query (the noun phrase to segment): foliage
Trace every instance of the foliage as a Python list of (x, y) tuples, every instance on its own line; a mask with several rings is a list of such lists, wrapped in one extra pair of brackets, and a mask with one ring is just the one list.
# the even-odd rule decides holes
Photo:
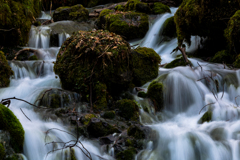
[(24, 135), (24, 130), (21, 124), (17, 118), (13, 113), (13, 112), (6, 107), (4, 105), (0, 104), (0, 130), (4, 130), (9, 132), (11, 137), (10, 142), (10, 144), (16, 153), (20, 153), (23, 151)]
[(13, 75), (13, 72), (8, 64), (8, 63), (4, 54), (1, 50), (0, 52), (0, 87), (7, 87), (9, 85), (10, 81), (10, 76)]

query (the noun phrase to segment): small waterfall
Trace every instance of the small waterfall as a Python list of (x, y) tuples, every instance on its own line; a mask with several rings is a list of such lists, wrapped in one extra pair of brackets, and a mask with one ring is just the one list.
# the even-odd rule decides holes
[(36, 48), (49, 48), (50, 40), (50, 33), (51, 31), (50, 27), (46, 26), (41, 26), (37, 27), (33, 26), (32, 27), (30, 31), (29, 44), (28, 42), (29, 47)]
[[(38, 19), (50, 20), (51, 19), (50, 10), (49, 12), (41, 11), (41, 14), (39, 18)], [(55, 10), (51, 11), (53, 14), (54, 11)]]
[(70, 35), (66, 33), (62, 33), (58, 35), (59, 39), (59, 45), (60, 47), (69, 36), (70, 38)]

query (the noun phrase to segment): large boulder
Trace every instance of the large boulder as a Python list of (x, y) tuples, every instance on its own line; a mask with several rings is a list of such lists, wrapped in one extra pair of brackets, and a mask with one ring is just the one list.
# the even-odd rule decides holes
[(9, 85), (10, 81), (10, 76), (13, 75), (13, 72), (8, 64), (8, 63), (4, 54), (1, 50), (0, 53), (0, 88), (3, 87), (7, 87)]
[[(108, 93), (115, 94), (119, 93), (128, 87), (132, 80), (132, 70), (130, 65), (130, 61), (131, 53), (129, 44), (120, 36), (113, 33), (106, 31), (99, 30), (95, 31), (89, 31), (91, 32), (80, 31), (74, 34), (64, 42), (58, 54), (56, 63), (54, 67), (55, 73), (59, 75), (63, 88), (67, 90), (71, 90), (82, 94), (84, 99), (90, 101), (90, 90), (92, 93), (93, 101), (100, 100), (96, 103), (104, 103), (100, 105), (106, 107), (106, 98), (110, 98)], [(105, 100), (99, 97), (105, 96)]]
[(103, 29), (108, 30), (111, 32), (113, 32), (122, 36), (128, 40), (133, 39), (140, 38), (144, 37), (147, 32), (149, 28), (148, 15), (144, 14), (145, 13), (127, 12), (112, 12), (108, 10), (103, 10), (100, 14), (99, 19), (101, 19), (97, 21), (97, 26), (98, 26)]
[(58, 21), (67, 20), (78, 21), (78, 22), (82, 21), (86, 21), (88, 18), (89, 14), (88, 10), (83, 7), (82, 5), (78, 4), (79, 5), (75, 5), (71, 7), (65, 6), (67, 7), (62, 7), (58, 8), (54, 11), (53, 18), (53, 19), (55, 22)]
[(139, 0), (128, 0), (127, 4), (125, 6), (124, 10), (127, 11), (133, 11), (145, 13), (151, 13), (151, 10), (147, 3), (144, 3)]
[(28, 42), (30, 27), (31, 29), (32, 22), (35, 18), (33, 17), (38, 17), (39, 14), (41, 10), (41, 1), (37, 0), (27, 0), (29, 1), (21, 0), (9, 0), (7, 1), (0, 1), (0, 14), (1, 12), (0, 21), (0, 30), (1, 28), (0, 35), (1, 39), (0, 40), (0, 45), (3, 46), (15, 46), (20, 45), (24, 46)]
[(137, 86), (141, 86), (143, 85), (147, 82), (157, 77), (158, 75), (159, 65), (161, 61), (161, 59), (160, 57), (153, 49), (144, 47), (139, 47), (132, 52), (133, 60), (133, 81)]
[(5, 106), (1, 104), (0, 105), (0, 130), (3, 130), (9, 132), (10, 136), (10, 144), (13, 149), (16, 152), (14, 153), (19, 153), (23, 152), (24, 136), (24, 130), (21, 124), (17, 118), (10, 109), (9, 109)]
[(174, 16), (175, 23), (176, 23), (178, 39), (179, 47), (185, 41), (191, 44), (191, 35), (196, 35), (204, 37), (208, 37), (208, 39), (212, 39), (215, 41), (217, 48), (224, 47), (225, 41), (223, 34), (224, 34), (224, 30), (227, 26), (227, 22), (229, 18), (233, 16), (236, 11), (238, 10), (240, 5), (239, 0), (234, 0), (230, 1), (224, 0), (214, 0), (216, 1), (208, 0), (197, 1), (195, 0), (184, 0), (181, 4)]
[(167, 12), (171, 13), (169, 6), (165, 5), (164, 4), (160, 2), (156, 2), (156, 4), (155, 2), (152, 9), (152, 13), (155, 14), (162, 14)]

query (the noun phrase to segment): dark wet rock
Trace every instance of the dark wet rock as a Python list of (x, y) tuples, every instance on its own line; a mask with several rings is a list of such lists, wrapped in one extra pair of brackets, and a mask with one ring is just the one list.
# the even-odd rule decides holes
[(199, 124), (203, 124), (205, 122), (210, 122), (212, 119), (212, 111), (208, 111), (206, 112), (205, 112), (198, 122)]
[(114, 112), (116, 111), (105, 111), (105, 112), (101, 114), (101, 117), (109, 119), (111, 119), (115, 118), (116, 113)]
[(9, 66), (5, 56), (3, 52), (1, 50), (0, 52), (0, 77), (1, 75), (0, 80), (0, 88), (3, 87), (7, 87), (10, 83), (10, 76), (14, 75), (13, 74), (13, 71), (12, 71), (10, 66)]
[(58, 47), (59, 45), (59, 35), (57, 34), (50, 34), (50, 46), (53, 47)]
[(155, 81), (154, 81), (152, 82), (151, 82), (148, 88), (147, 94), (149, 98), (153, 101), (155, 108), (156, 111), (160, 111), (162, 110), (164, 106), (163, 95), (163, 84), (159, 82)]
[(99, 140), (101, 145), (110, 144), (112, 144), (116, 139), (117, 138), (111, 135), (107, 135), (109, 136), (101, 137)]
[(180, 66), (188, 66), (190, 64), (192, 67), (192, 64), (190, 60), (188, 58), (189, 63), (186, 63), (183, 57), (181, 57), (183, 56), (179, 57), (174, 60), (166, 65), (165, 68), (174, 68)]
[(136, 139), (144, 139), (148, 138), (148, 137), (151, 133), (152, 129), (150, 127), (139, 125), (131, 125), (128, 129), (127, 131), (128, 135), (128, 136), (132, 136)]
[(142, 91), (138, 92), (138, 97), (145, 98), (147, 97), (147, 93), (146, 93)]
[(118, 113), (119, 115), (127, 120), (136, 120), (134, 121), (138, 120), (139, 117), (138, 106), (133, 100), (125, 99), (121, 100), (120, 100), (116, 102), (115, 107), (119, 109)]

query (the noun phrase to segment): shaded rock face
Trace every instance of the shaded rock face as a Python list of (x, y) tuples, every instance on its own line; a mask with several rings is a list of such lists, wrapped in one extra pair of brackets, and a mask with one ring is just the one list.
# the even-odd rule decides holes
[(89, 13), (87, 9), (86, 9), (81, 5), (80, 4), (70, 7), (63, 7), (57, 8), (54, 12), (53, 16), (53, 20), (56, 22), (58, 21), (69, 20), (81, 22), (82, 21), (86, 21), (88, 18)]
[(10, 76), (13, 75), (13, 72), (8, 64), (8, 63), (4, 54), (1, 50), (0, 53), (0, 88), (3, 87), (7, 87), (9, 85), (10, 81)]
[(1, 15), (0, 20), (0, 29), (4, 29), (0, 32), (1, 39), (0, 40), (0, 45), (3, 46), (15, 46), (19, 45), (23, 46), (28, 42), (30, 27), (31, 29), (32, 21), (35, 19), (32, 17), (38, 17), (39, 14), (41, 10), (41, 2), (38, 0), (18, 1), (20, 0), (9, 0), (7, 1), (1, 1), (0, 4), (0, 11)]
[(120, 12), (118, 13), (112, 12), (109, 10), (103, 10), (100, 14), (99, 19), (97, 22), (97, 26), (103, 29), (110, 30), (108, 31), (113, 32), (122, 36), (126, 39), (128, 40), (133, 39), (140, 38), (144, 37), (147, 32), (149, 28), (148, 16), (147, 15), (143, 13), (129, 12)]

